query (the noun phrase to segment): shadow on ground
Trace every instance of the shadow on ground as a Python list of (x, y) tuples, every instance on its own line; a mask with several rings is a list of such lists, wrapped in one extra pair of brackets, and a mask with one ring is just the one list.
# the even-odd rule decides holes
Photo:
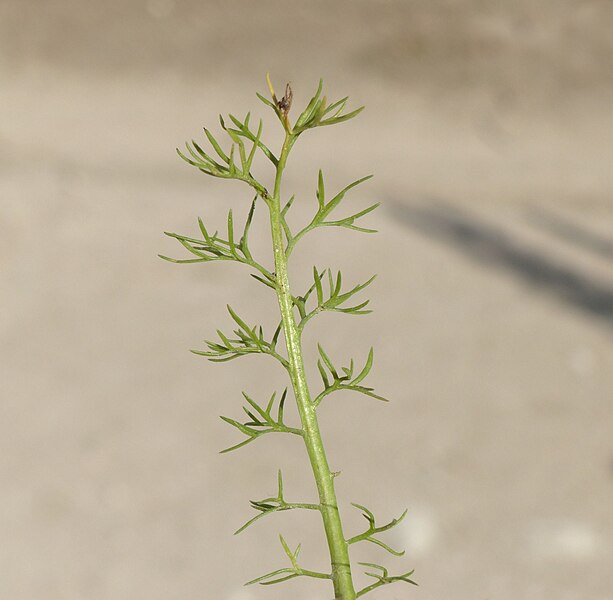
[(587, 229), (558, 214), (543, 209), (531, 210), (528, 215), (531, 222), (564, 241), (571, 243), (605, 259), (613, 259), (613, 240), (605, 237)]
[[(427, 206), (409, 205), (390, 200), (387, 204), (389, 212), (403, 224), (452, 247), (471, 260), (493, 269), (503, 269), (535, 290), (545, 294), (597, 320), (608, 328), (613, 336), (613, 287), (581, 272), (579, 268), (564, 264), (552, 256), (544, 255), (542, 251), (529, 247), (510, 232), (485, 222), (471, 212), (440, 202), (429, 202)], [(610, 244), (573, 224), (543, 213), (539, 218), (539, 222), (547, 225), (548, 229), (578, 244), (587, 245), (593, 249), (606, 254), (612, 251)]]

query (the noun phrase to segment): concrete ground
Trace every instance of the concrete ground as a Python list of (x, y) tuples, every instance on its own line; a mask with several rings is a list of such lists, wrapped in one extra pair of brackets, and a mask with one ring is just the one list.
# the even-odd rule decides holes
[[(351, 533), (364, 527), (351, 501), (372, 507), (383, 521), (409, 507), (407, 519), (385, 539), (408, 550), (404, 558), (388, 558), (377, 547), (354, 547), (353, 559), (388, 563), (394, 572), (415, 568), (420, 588), (393, 586), (371, 594), (380, 600), (613, 600), (613, 148), (611, 3), (601, 0), (432, 1), (366, 0), (323, 2), (148, 0), (4, 0), (0, 5), (0, 412), (0, 597), (15, 600), (150, 600), (332, 598), (326, 583), (298, 581), (270, 588), (242, 588), (242, 582), (285, 565), (277, 534), (302, 547), (306, 567), (326, 569), (320, 524), (311, 514), (272, 515), (236, 538), (231, 533), (251, 515), (248, 500), (270, 496), (280, 467), (290, 500), (312, 500), (315, 492), (302, 447), (292, 439), (270, 436), (230, 455), (216, 452), (239, 438), (217, 415), (239, 418), (241, 389), (260, 399), (285, 385), (281, 372), (263, 358), (249, 357), (220, 367), (186, 352), (230, 325), (226, 303), (269, 328), (277, 321), (273, 299), (238, 266), (223, 264), (174, 266), (157, 259), (158, 252), (179, 256), (182, 250), (161, 232), (197, 233), (196, 217), (222, 228), (228, 207), (244, 215), (251, 196), (240, 185), (209, 179), (178, 161), (173, 149), (225, 112), (266, 114), (266, 135), (277, 145), (279, 131), (253, 93), (264, 90), (267, 70), (279, 84), (291, 79), (297, 106), (307, 101), (321, 74), (332, 98), (347, 94), (368, 108), (355, 122), (304, 135), (288, 169), (285, 191), (297, 193), (295, 224), (313, 211), (317, 169), (323, 167), (331, 191), (368, 172), (377, 177), (353, 192), (346, 209), (383, 202), (369, 221), (381, 231), (376, 237), (328, 230), (311, 234), (293, 258), (292, 280), (298, 290), (308, 279), (312, 265), (342, 267), (348, 283), (379, 274), (370, 294), (375, 312), (364, 319), (324, 313), (304, 337), (311, 376), (317, 340), (341, 363), (377, 349), (371, 384), (393, 401), (388, 405), (349, 395), (328, 398), (319, 411), (346, 522)], [(254, 246), (270, 260), (265, 218), (255, 219)]]

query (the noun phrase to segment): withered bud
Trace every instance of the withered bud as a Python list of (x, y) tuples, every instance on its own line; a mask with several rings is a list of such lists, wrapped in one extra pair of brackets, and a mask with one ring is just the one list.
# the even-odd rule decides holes
[(291, 108), (292, 101), (293, 97), (293, 93), (291, 87), (289, 83), (286, 84), (285, 95), (278, 101), (277, 106), (286, 117)]

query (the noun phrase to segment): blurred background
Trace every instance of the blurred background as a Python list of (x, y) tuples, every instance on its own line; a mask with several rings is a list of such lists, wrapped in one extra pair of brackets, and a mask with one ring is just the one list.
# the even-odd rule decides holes
[[(201, 139), (205, 123), (216, 130), (218, 112), (263, 115), (270, 144), (279, 144), (279, 126), (256, 97), (269, 70), (279, 90), (291, 80), (296, 108), (307, 102), (322, 76), (330, 99), (345, 96), (368, 109), (353, 122), (312, 132), (301, 139), (288, 169), (285, 191), (297, 195), (294, 224), (309, 217), (314, 207), (317, 169), (323, 168), (330, 191), (370, 172), (377, 177), (352, 192), (344, 211), (381, 201), (382, 207), (367, 219), (381, 232), (376, 236), (326, 230), (307, 237), (295, 255), (291, 275), (297, 290), (307, 281), (313, 264), (343, 269), (349, 284), (379, 274), (370, 294), (375, 312), (367, 318), (322, 314), (304, 337), (311, 376), (317, 340), (339, 364), (364, 360), (371, 343), (377, 349), (371, 384), (393, 401), (388, 405), (348, 394), (329, 398), (319, 410), (332, 468), (343, 472), (336, 482), (348, 533), (360, 533), (365, 523), (348, 502), (366, 504), (384, 521), (409, 508), (407, 520), (385, 540), (408, 551), (403, 558), (386, 557), (378, 547), (354, 547), (353, 559), (387, 563), (395, 573), (415, 567), (419, 589), (396, 584), (371, 595), (382, 600), (417, 598), (424, 600), (611, 600), (613, 596), (613, 107), (613, 4), (608, 0), (350, 0), (296, 2), (229, 0), (1, 0), (0, 5), (0, 394), (0, 597), (15, 600), (150, 600), (332, 598), (326, 582), (298, 581), (270, 588), (242, 588), (242, 582), (286, 565), (277, 537), (282, 532), (292, 546), (302, 541), (305, 566), (325, 570), (326, 560), (319, 520), (312, 514), (272, 515), (235, 538), (231, 533), (252, 514), (247, 501), (275, 494), (277, 468), (283, 468), (289, 500), (314, 500), (314, 487), (302, 449), (295, 440), (271, 435), (227, 456), (216, 452), (241, 438), (216, 416), (240, 417), (241, 389), (260, 399), (285, 385), (282, 373), (265, 358), (249, 357), (219, 367), (187, 352), (229, 325), (226, 302), (253, 323), (276, 324), (274, 299), (238, 265), (170, 265), (155, 255), (185, 256), (162, 231), (196, 234), (198, 215), (214, 229), (223, 225), (228, 206), (244, 216), (251, 196), (241, 185), (207, 178), (178, 160), (174, 148), (190, 138)], [(263, 210), (251, 236), (264, 261), (271, 259)]]

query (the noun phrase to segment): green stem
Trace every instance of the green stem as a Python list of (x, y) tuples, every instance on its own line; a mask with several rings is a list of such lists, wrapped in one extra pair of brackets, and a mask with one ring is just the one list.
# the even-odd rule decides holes
[(269, 200), (270, 218), (276, 274), (276, 288), (287, 347), (290, 376), (304, 433), (303, 436), (318, 490), (321, 512), (331, 560), (331, 577), (333, 582), (336, 600), (355, 600), (356, 594), (353, 583), (347, 543), (344, 536), (334, 486), (333, 476), (330, 470), (324, 448), (317, 418), (315, 405), (311, 400), (305, 373), (300, 334), (293, 313), (293, 301), (290, 289), (288, 274), (288, 257), (284, 245), (280, 197), (282, 177), (288, 155), (297, 137), (287, 132), (277, 167), (273, 197)]

